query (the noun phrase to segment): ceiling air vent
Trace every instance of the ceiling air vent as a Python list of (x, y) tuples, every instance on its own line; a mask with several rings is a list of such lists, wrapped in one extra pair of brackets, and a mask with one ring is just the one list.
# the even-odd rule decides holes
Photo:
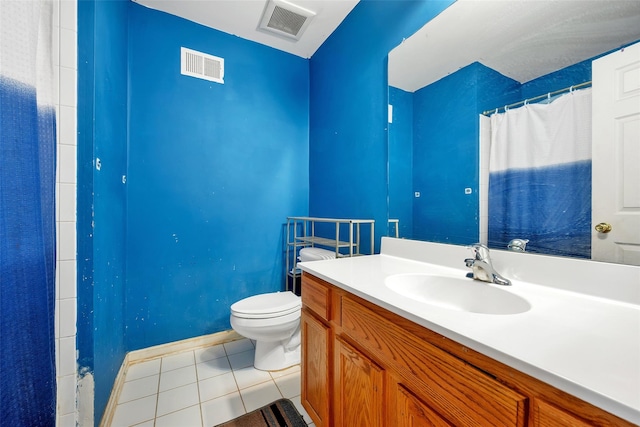
[(269, 0), (259, 26), (260, 29), (291, 39), (299, 40), (315, 15), (315, 13), (294, 4), (281, 0)]
[(193, 50), (181, 46), (181, 74), (224, 84), (224, 59), (219, 57), (214, 56)]

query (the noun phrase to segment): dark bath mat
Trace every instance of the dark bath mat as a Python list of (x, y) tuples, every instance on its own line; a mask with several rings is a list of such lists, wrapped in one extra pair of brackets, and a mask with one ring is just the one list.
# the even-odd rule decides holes
[(279, 399), (279, 400), (227, 422), (220, 424), (214, 427), (304, 427), (308, 426), (291, 401), (287, 399)]

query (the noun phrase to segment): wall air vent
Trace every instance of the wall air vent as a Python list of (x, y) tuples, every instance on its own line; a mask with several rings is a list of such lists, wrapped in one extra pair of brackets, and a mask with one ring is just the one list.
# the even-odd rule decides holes
[(219, 57), (214, 56), (193, 50), (181, 46), (181, 74), (224, 84), (224, 59)]
[(315, 13), (296, 5), (283, 0), (269, 0), (266, 7), (261, 21), (259, 27), (262, 30), (270, 32), (290, 39), (299, 40), (315, 15)]

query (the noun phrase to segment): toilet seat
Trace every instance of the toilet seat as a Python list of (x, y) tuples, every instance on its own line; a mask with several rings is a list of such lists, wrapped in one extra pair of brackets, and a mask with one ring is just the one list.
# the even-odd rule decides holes
[(301, 307), (301, 298), (290, 291), (279, 292), (260, 294), (243, 299), (231, 305), (231, 314), (236, 317), (250, 319), (265, 319), (279, 317), (300, 311)]

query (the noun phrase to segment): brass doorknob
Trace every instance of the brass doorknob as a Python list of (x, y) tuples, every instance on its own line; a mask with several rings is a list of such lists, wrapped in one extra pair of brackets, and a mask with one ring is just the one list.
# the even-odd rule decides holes
[(608, 223), (600, 223), (595, 226), (595, 230), (600, 233), (608, 233), (612, 230), (612, 226)]

